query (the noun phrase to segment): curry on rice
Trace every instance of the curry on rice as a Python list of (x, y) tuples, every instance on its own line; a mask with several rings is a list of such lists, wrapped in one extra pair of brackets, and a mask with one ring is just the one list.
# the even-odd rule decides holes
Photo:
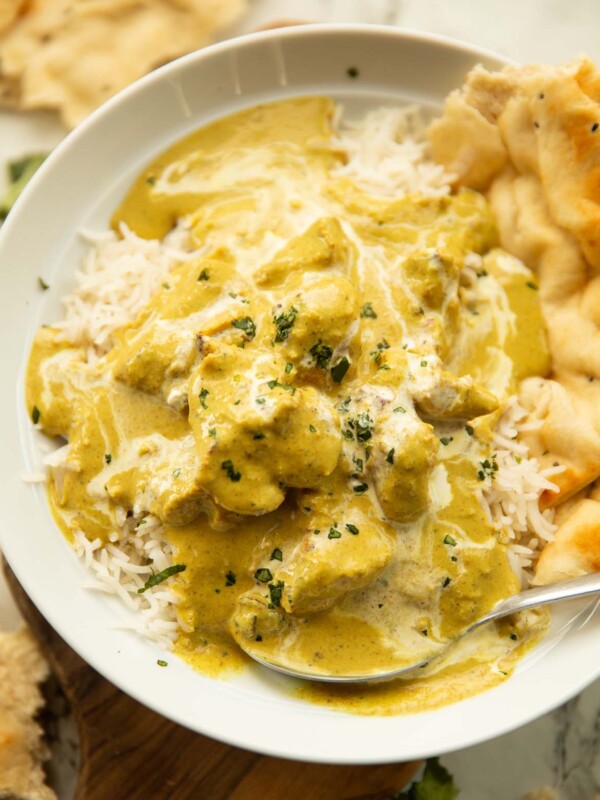
[[(186, 252), (99, 344), (59, 323), (42, 328), (35, 339), (27, 370), (27, 403), (43, 432), (69, 441), (51, 469), (48, 494), (55, 518), (69, 540), (85, 539), (101, 549), (154, 528), (169, 546), (170, 565), (140, 586), (141, 595), (168, 581), (176, 601), (178, 630), (175, 651), (211, 675), (244, 663), (243, 651), (263, 655), (286, 666), (349, 675), (393, 669), (431, 655), (521, 584), (513, 568), (520, 535), (527, 545), (526, 524), (513, 525), (506, 502), (502, 525), (490, 499), (507, 463), (530, 465), (539, 488), (528, 499), (551, 538), (553, 512), (538, 509), (562, 501), (565, 464), (546, 447), (545, 428), (526, 419), (518, 443), (511, 433), (501, 460), (497, 433), (522, 386), (521, 403), (535, 415), (537, 386), (554, 386), (555, 340), (545, 332), (548, 316), (546, 275), (524, 247), (515, 246), (498, 195), (513, 152), (502, 153), (504, 130), (488, 117), (490, 147), (478, 134), (478, 109), (457, 113), (452, 105), (473, 103), (462, 95), (449, 100), (445, 116), (431, 128), (432, 152), (449, 169), (406, 191), (376, 191), (366, 172), (359, 176), (337, 130), (335, 103), (323, 97), (297, 98), (245, 110), (198, 131), (166, 151), (143, 171), (113, 216), (114, 230), (139, 242), (165, 241), (178, 230)], [(505, 679), (524, 650), (545, 631), (547, 615), (539, 611), (488, 626), (413, 678), (359, 694), (312, 690), (306, 696), (358, 712), (394, 713), (445, 703)], [(501, 170), (488, 199), (481, 193)]]

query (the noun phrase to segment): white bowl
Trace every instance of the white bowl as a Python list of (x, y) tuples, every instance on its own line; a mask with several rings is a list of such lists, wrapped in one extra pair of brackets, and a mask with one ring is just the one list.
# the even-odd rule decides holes
[[(167, 670), (155, 666), (160, 653), (133, 634), (114, 628), (128, 616), (118, 601), (83, 590), (86, 574), (50, 517), (43, 487), (22, 483), (21, 475), (39, 468), (39, 441), (27, 415), (23, 394), (24, 365), (34, 332), (40, 324), (59, 318), (59, 297), (70, 288), (84, 248), (76, 233), (82, 229), (103, 229), (130, 182), (153, 156), (190, 131), (243, 107), (292, 95), (327, 94), (342, 100), (352, 113), (377, 104), (417, 102), (434, 111), (477, 61), (495, 69), (504, 63), (499, 57), (450, 40), (382, 27), (318, 25), (272, 31), (228, 41), (186, 57), (153, 73), (106, 104), (59, 146), (23, 194), (0, 234), (0, 258), (4, 288), (0, 302), (0, 356), (6, 390), (0, 402), (3, 457), (0, 461), (0, 495), (3, 513), (0, 544), (14, 572), (40, 611), (75, 650), (109, 680), (147, 706), (189, 728), (239, 746), (283, 757), (336, 763), (373, 763), (411, 759), (461, 748), (515, 728), (568, 699), (600, 674), (600, 617), (580, 614), (573, 625), (571, 611), (555, 615), (553, 635), (523, 662), (515, 675), (498, 687), (454, 705), (414, 715), (393, 717), (361, 717), (334, 712), (294, 699), (286, 679), (256, 667), (229, 681), (213, 680), (196, 673), (172, 655)], [(37, 276), (42, 275), (52, 289), (41, 292)], [(360, 75), (352, 79), (346, 70), (356, 67)]]

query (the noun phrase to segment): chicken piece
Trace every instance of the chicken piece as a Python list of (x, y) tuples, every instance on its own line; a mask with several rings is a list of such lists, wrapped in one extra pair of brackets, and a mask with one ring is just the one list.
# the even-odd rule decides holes
[(317, 382), (331, 371), (343, 356), (349, 355), (352, 361), (356, 347), (355, 343), (359, 328), (357, 323), (359, 312), (355, 289), (348, 279), (335, 275), (313, 279), (309, 276), (303, 279), (295, 291), (278, 303), (273, 312), (273, 341), (283, 357), (295, 365), (303, 378)]
[(166, 381), (184, 377), (190, 372), (199, 355), (197, 338), (194, 332), (163, 323), (154, 324), (141, 332), (125, 345), (120, 347), (114, 354), (114, 377), (132, 388), (152, 394), (158, 394)]
[(305, 232), (289, 241), (274, 257), (270, 262), (260, 267), (253, 276), (258, 286), (271, 287), (284, 283), (288, 277), (296, 272), (315, 271), (341, 265), (345, 269), (351, 257), (351, 247), (343, 232), (339, 221), (335, 218), (323, 218), (311, 225)]
[(392, 414), (378, 421), (377, 429), (373, 442), (372, 474), (379, 501), (384, 512), (388, 518), (401, 523), (411, 522), (426, 511), (430, 503), (429, 492), (429, 479), (434, 466), (439, 443), (431, 425), (424, 423), (414, 414), (409, 411), (403, 414)]
[[(151, 394), (160, 394), (171, 403), (183, 408), (187, 401), (185, 381), (201, 356), (202, 335), (212, 334), (232, 326), (236, 319), (247, 314), (247, 306), (241, 306), (236, 298), (249, 288), (238, 279), (230, 264), (216, 259), (197, 259), (180, 265), (147, 304), (135, 321), (117, 334), (117, 343), (107, 356), (108, 364), (112, 366), (115, 379), (134, 389)], [(181, 402), (175, 403), (171, 395), (173, 388)], [(240, 333), (232, 327), (232, 334)]]
[(357, 523), (350, 523), (350, 530), (345, 523), (320, 530), (320, 534), (315, 534), (314, 529), (305, 535), (282, 571), (277, 573), (276, 579), (284, 582), (281, 604), (288, 613), (298, 616), (303, 616), (327, 609), (347, 593), (367, 586), (390, 562), (393, 552), (393, 540), (386, 526), (360, 519), (354, 509), (351, 515)]
[(240, 596), (237, 603), (235, 611), (230, 622), (230, 629), (233, 636), (243, 649), (247, 648), (249, 642), (266, 640), (276, 637), (280, 637), (289, 627), (290, 623), (280, 608), (272, 603), (268, 594), (260, 594), (255, 589)]
[(262, 514), (274, 510), (284, 500), (286, 487), (315, 487), (336, 468), (341, 449), (338, 418), (330, 399), (311, 387), (299, 388), (288, 383), (283, 363), (267, 355), (257, 357), (254, 353), (225, 345), (206, 343), (204, 360), (190, 380), (189, 421), (194, 433), (200, 467), (199, 484), (225, 509), (242, 514)]
[(472, 419), (495, 411), (499, 405), (497, 398), (485, 388), (474, 383), (470, 376), (458, 377), (441, 369), (431, 368), (426, 371), (419, 371), (418, 378), (411, 386), (411, 392), (418, 411), (425, 416), (434, 419)]
[(128, 452), (116, 458), (114, 463), (107, 467), (100, 476), (109, 497), (116, 503), (137, 513), (150, 512), (167, 525), (184, 525), (193, 521), (207, 505), (208, 498), (200, 483), (199, 468), (194, 439), (191, 435), (171, 441), (157, 435), (137, 441)]

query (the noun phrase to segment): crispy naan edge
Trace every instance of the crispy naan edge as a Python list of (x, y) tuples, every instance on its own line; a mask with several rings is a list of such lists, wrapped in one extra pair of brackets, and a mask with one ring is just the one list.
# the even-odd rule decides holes
[(21, 797), (30, 800), (57, 800), (54, 792), (46, 786), (42, 763), (48, 758), (47, 748), (43, 741), (42, 732), (35, 718), (43, 703), (39, 685), (48, 677), (48, 667), (33, 638), (26, 628), (13, 633), (0, 632), (0, 797)]
[[(449, 96), (443, 117), (432, 124), (429, 135), (433, 156), (458, 176), (458, 183), (486, 192), (497, 219), (501, 245), (537, 272), (541, 304), (547, 328), (553, 371), (549, 379), (531, 378), (521, 384), (520, 401), (529, 411), (533, 429), (524, 435), (532, 453), (546, 466), (561, 465), (565, 470), (553, 478), (560, 491), (543, 493), (541, 508), (553, 507), (577, 497), (584, 505), (568, 504), (573, 516), (562, 520), (554, 545), (547, 546), (536, 570), (537, 583), (599, 568), (600, 534), (594, 503), (585, 496), (586, 489), (600, 476), (600, 73), (586, 56), (570, 64), (559, 67), (511, 67), (493, 74), (478, 66), (470, 73), (463, 88)], [(588, 562), (581, 554), (587, 548)]]
[(206, 45), (216, 30), (233, 22), (245, 9), (245, 0), (29, 0), (24, 14), (14, 18), (12, 25), (0, 35), (0, 82), (19, 86), (15, 98), (21, 109), (49, 108), (58, 110), (67, 126), (73, 127), (107, 99), (146, 73), (181, 55)]

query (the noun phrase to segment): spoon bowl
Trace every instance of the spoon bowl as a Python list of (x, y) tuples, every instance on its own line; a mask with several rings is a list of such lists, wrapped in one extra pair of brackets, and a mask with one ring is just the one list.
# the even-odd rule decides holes
[(267, 660), (248, 649), (247, 654), (257, 662), (270, 669), (294, 678), (312, 681), (343, 684), (356, 683), (371, 683), (391, 680), (422, 668), (445, 653), (450, 646), (460, 639), (489, 622), (495, 621), (516, 613), (543, 606), (600, 594), (600, 572), (590, 574), (553, 584), (531, 588), (511, 596), (499, 602), (485, 615), (468, 626), (457, 636), (448, 640), (442, 649), (438, 648), (429, 657), (399, 668), (366, 675), (340, 675), (322, 672), (313, 669), (304, 671), (292, 668), (275, 661)]

